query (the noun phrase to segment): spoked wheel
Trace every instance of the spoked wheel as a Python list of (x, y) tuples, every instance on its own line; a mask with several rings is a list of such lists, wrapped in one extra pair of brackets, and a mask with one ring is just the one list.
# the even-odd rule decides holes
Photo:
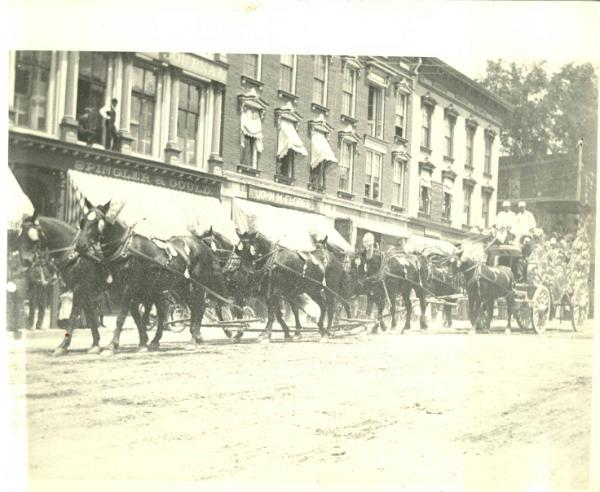
[(528, 302), (520, 302), (515, 304), (515, 309), (514, 316), (520, 329), (523, 330), (527, 330), (531, 327), (532, 321), (532, 309)]
[(575, 288), (572, 299), (572, 326), (574, 331), (580, 331), (588, 315), (589, 305), (589, 294), (587, 286), (584, 282), (580, 282)]
[(170, 331), (178, 333), (182, 331), (190, 325), (191, 313), (188, 307), (181, 304), (176, 303), (171, 305), (168, 312), (166, 328)]
[(532, 326), (536, 333), (540, 334), (545, 332), (547, 322), (549, 318), (551, 299), (550, 291), (545, 285), (541, 285), (536, 288), (531, 302), (532, 312)]

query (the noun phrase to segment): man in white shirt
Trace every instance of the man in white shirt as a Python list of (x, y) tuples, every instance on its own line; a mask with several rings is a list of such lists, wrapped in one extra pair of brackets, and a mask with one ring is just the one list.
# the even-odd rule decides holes
[(515, 214), (510, 209), (511, 206), (510, 201), (504, 201), (502, 205), (502, 210), (497, 214), (495, 227), (497, 240), (501, 243), (505, 243), (510, 241), (512, 235), (514, 235), (515, 223)]
[(524, 236), (531, 236), (532, 230), (536, 227), (536, 223), (535, 219), (533, 215), (530, 211), (526, 210), (526, 202), (520, 201), (518, 204), (518, 211), (515, 217), (515, 233), (519, 244)]

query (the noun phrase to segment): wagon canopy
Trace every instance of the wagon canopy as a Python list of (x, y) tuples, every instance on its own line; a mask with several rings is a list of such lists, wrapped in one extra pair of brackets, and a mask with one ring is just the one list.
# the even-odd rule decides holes
[(233, 242), (237, 242), (235, 228), (226, 210), (217, 198), (193, 194), (152, 185), (117, 179), (73, 170), (68, 170), (68, 221), (76, 225), (83, 209), (84, 197), (95, 205), (101, 205), (110, 200), (124, 204), (119, 217), (129, 225), (134, 226), (137, 233), (150, 237), (166, 240), (175, 235), (189, 235), (189, 231), (192, 227), (198, 231), (212, 227)]
[(34, 212), (34, 207), (29, 197), (25, 194), (13, 173), (8, 169), (5, 171), (7, 187), (6, 194), (7, 226), (9, 230), (18, 230), (23, 216), (31, 216)]
[(319, 240), (327, 236), (330, 243), (348, 252), (352, 251), (352, 247), (339, 233), (334, 227), (333, 220), (323, 215), (274, 206), (242, 199), (234, 198), (232, 212), (235, 225), (242, 232), (255, 230), (261, 232), (270, 240), (290, 249), (301, 251), (311, 251), (315, 249), (310, 234), (314, 234)]

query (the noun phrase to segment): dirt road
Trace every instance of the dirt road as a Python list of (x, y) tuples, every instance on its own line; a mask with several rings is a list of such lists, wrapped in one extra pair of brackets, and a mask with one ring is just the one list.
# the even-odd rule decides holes
[[(218, 481), (239, 484), (271, 484), (280, 491), (283, 483), (320, 484), (324, 489), (382, 485), (393, 484), (414, 487), (521, 490), (534, 484), (544, 490), (588, 488), (591, 409), (592, 328), (573, 334), (566, 325), (542, 335), (522, 334), (469, 335), (460, 331), (352, 336), (320, 342), (313, 336), (287, 344), (278, 339), (264, 346), (247, 339), (237, 346), (225, 342), (217, 331), (203, 347), (192, 352), (184, 349), (185, 334), (166, 333), (159, 353), (134, 353), (135, 331), (124, 332), (124, 351), (114, 357), (86, 355), (84, 349), (90, 341), (89, 333), (77, 332), (72, 353), (62, 358), (49, 357), (61, 333), (13, 342), (10, 368), (17, 396), (25, 398), (28, 427), (29, 472), (34, 490), (59, 490), (40, 487), (41, 479)], [(80, 482), (75, 490), (86, 490)]]

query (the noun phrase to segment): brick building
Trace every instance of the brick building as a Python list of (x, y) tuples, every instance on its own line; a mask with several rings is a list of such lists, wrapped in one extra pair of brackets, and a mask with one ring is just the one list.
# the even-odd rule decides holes
[(423, 241), (477, 239), (495, 215), (499, 149), (498, 134), (510, 107), (494, 95), (439, 60), (430, 58), (374, 57), (246, 54), (228, 56), (229, 68), (223, 120), (223, 168), (224, 172), (223, 199), (245, 198), (335, 217), (336, 228), (354, 245), (367, 230), (374, 233), (382, 246), (398, 244), (401, 238), (414, 237)]

